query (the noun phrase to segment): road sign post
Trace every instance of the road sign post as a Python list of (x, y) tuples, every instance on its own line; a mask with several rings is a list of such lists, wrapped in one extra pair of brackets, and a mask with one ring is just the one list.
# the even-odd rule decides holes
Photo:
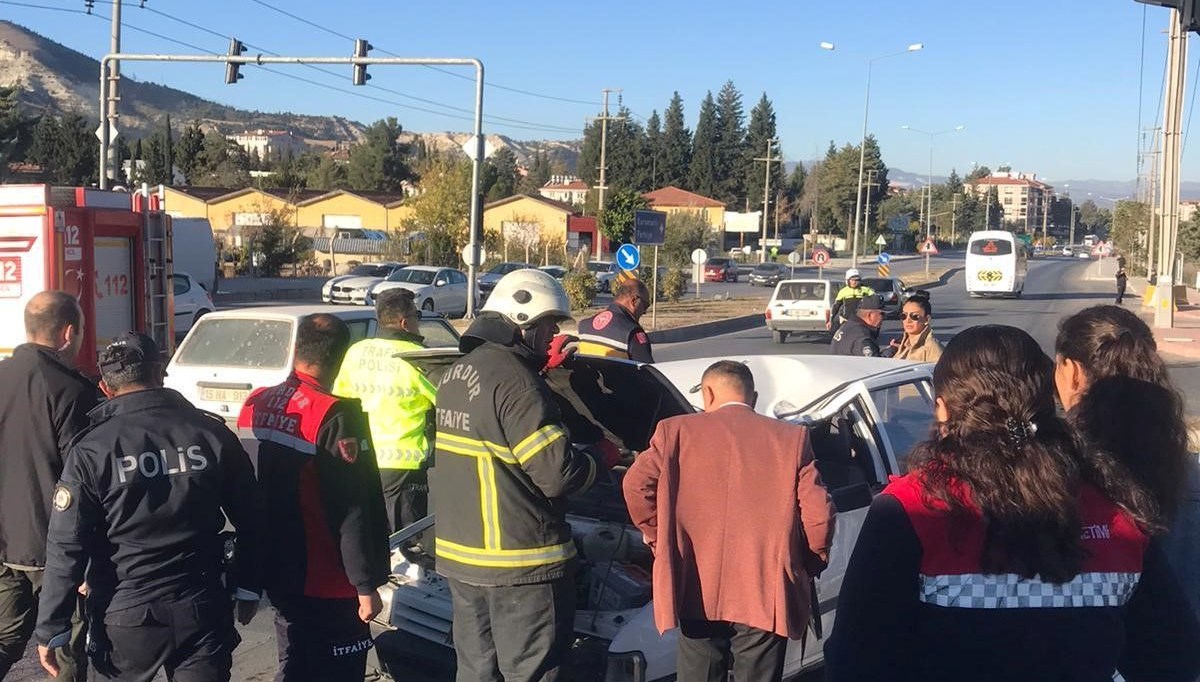
[(695, 290), (696, 288), (695, 296), (699, 300), (700, 292), (700, 284), (703, 277), (703, 270), (702, 265), (707, 258), (707, 252), (703, 249), (698, 248), (692, 251), (691, 257), (692, 263), (696, 266), (694, 270)]
[(829, 262), (831, 258), (831, 255), (828, 250), (822, 247), (815, 247), (812, 252), (811, 259), (814, 264), (817, 265), (819, 278), (823, 278), (823, 269)]
[(788, 256), (788, 260), (791, 267), (791, 277), (795, 279), (795, 269), (796, 265), (802, 261), (802, 254), (796, 251), (792, 251)]

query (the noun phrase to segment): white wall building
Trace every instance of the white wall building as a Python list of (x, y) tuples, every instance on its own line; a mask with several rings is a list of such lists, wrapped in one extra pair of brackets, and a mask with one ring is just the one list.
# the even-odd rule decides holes
[(290, 131), (270, 130), (261, 129), (228, 136), (227, 138), (242, 147), (248, 155), (256, 152), (260, 159), (279, 158), (286, 157), (289, 151), (294, 155), (298, 155), (307, 148), (304, 140), (294, 135)]

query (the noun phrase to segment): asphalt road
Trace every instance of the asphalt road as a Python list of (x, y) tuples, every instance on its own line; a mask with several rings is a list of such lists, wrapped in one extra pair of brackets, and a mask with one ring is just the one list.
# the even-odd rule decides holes
[[(1048, 353), (1052, 354), (1059, 319), (1091, 305), (1112, 302), (1114, 294), (1110, 280), (1091, 280), (1086, 278), (1091, 262), (1059, 257), (1030, 260), (1025, 292), (1021, 299), (974, 299), (966, 296), (963, 272), (955, 272), (944, 285), (929, 287), (933, 306), (933, 324), (935, 335), (943, 344), (964, 328), (982, 324), (1004, 324), (1017, 326), (1029, 332)], [(766, 326), (685, 343), (663, 344), (654, 349), (655, 359), (663, 361), (708, 357), (717, 358), (769, 354), (828, 354), (828, 344), (791, 338), (785, 344), (775, 344)], [(1171, 363), (1171, 374), (1180, 390), (1189, 398), (1188, 415), (1200, 416), (1200, 362)], [(921, 261), (907, 261), (893, 266), (893, 274), (911, 279), (908, 273), (920, 273), (924, 267)], [(887, 321), (884, 326), (881, 341), (899, 337), (901, 330), (899, 321)], [(936, 258), (934, 269), (962, 266), (962, 255)]]

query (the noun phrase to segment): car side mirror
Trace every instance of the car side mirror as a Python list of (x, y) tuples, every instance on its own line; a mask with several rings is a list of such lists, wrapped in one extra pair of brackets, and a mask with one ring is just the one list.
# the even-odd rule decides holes
[(443, 279), (439, 279), (434, 282), (435, 287), (441, 287), (445, 285), (446, 281)]

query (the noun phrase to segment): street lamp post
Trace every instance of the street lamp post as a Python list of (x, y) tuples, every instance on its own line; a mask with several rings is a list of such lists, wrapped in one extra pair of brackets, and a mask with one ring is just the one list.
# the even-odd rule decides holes
[[(852, 247), (852, 265), (857, 265), (859, 244), (859, 235), (862, 217), (862, 200), (865, 157), (865, 143), (868, 131), (869, 108), (872, 67), (874, 62), (879, 60), (922, 50), (924, 46), (921, 42), (909, 45), (905, 50), (867, 59), (867, 74), (864, 101), (864, 112), (862, 134), (860, 144), (860, 155), (858, 171), (854, 228)], [(835, 50), (834, 43), (822, 42), (819, 47), (828, 50)]]
[[(934, 132), (924, 131), (904, 124), (903, 129), (929, 136), (929, 162), (927, 184), (927, 207), (925, 211), (926, 221), (926, 241), (932, 239), (932, 187), (933, 143), (935, 136), (961, 131), (966, 126), (958, 125), (953, 128)], [(930, 254), (926, 251), (925, 258), (925, 274), (929, 275), (930, 265)]]

